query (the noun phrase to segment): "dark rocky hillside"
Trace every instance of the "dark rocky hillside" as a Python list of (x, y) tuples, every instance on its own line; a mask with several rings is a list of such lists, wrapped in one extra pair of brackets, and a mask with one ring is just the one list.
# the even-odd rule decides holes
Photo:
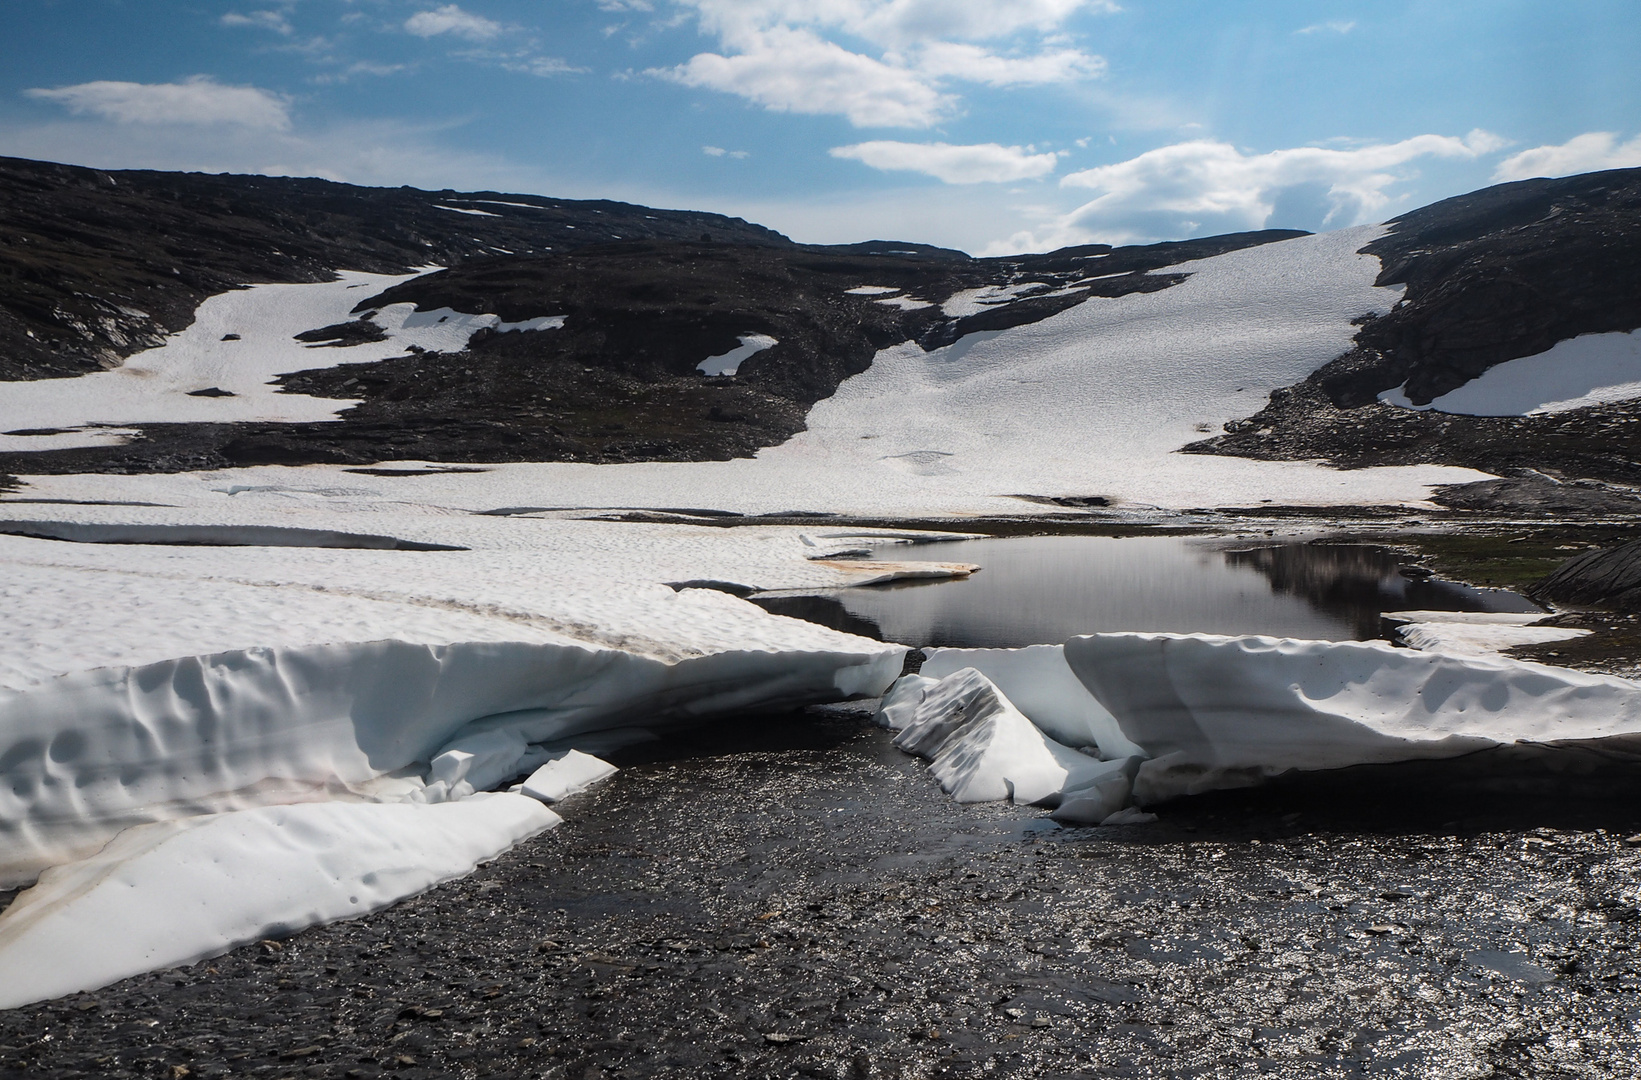
[[(334, 265), (389, 270), (441, 260), (451, 266), (359, 302), (354, 321), (298, 334), (304, 342), (343, 349), (384, 335), (367, 316), (393, 302), (500, 315), (507, 322), (563, 314), (562, 329), (523, 333), (481, 332), (459, 353), (412, 352), (384, 361), (293, 372), (280, 380), (287, 391), (364, 401), (335, 422), (315, 424), (149, 424), (126, 446), (0, 455), (0, 467), (12, 472), (169, 471), (265, 463), (373, 463), (400, 458), (449, 462), (699, 460), (746, 456), (802, 430), (808, 410), (887, 346), (913, 340), (932, 350), (971, 333), (1032, 323), (1089, 298), (1168, 288), (1187, 275), (1149, 270), (1300, 234), (1279, 230), (1140, 247), (1087, 246), (1020, 258), (978, 260), (956, 251), (888, 240), (836, 246), (797, 246), (778, 234), (731, 219), (610, 204), (578, 204), (544, 198), (362, 189), (318, 182), (147, 174), (104, 174), (71, 169), (73, 206), (98, 204), (113, 248), (133, 253), (118, 271), (128, 271), (137, 252), (158, 243), (151, 224), (132, 225), (132, 211), (104, 206), (135, 175), (148, 184), (213, 185), (221, 204), (183, 194), (167, 213), (194, 235), (233, 225), (255, 233), (215, 242), (198, 266), (240, 251), (213, 291), (251, 280), (322, 280)], [(778, 344), (747, 359), (733, 376), (705, 377), (696, 365), (736, 348), (742, 335), (773, 336)], [(129, 299), (117, 274), (101, 278), (83, 262), (65, 259), (88, 303), (117, 304)], [(1013, 285), (1012, 294), (974, 314), (947, 318), (939, 306), (958, 290)], [(285, 200), (270, 221), (224, 210), (239, 188)], [(289, 205), (322, 196), (343, 207), (309, 227)], [(847, 291), (861, 284), (900, 289), (901, 305)], [(440, 206), (483, 207), (508, 216), (481, 217), (444, 210)]]
[(1634, 403), (1597, 406), (1549, 416), (1491, 418), (1408, 411), (1379, 403), (1378, 394), (1402, 386), (1412, 402), (1423, 404), (1462, 385), (1497, 363), (1542, 352), (1577, 335), (1641, 329), (1641, 168), (1501, 185), (1437, 203), (1394, 219), (1392, 232), (1362, 250), (1384, 261), (1378, 285), (1405, 284), (1405, 297), (1388, 315), (1364, 322), (1352, 349), (1299, 384), (1273, 393), (1267, 408), (1190, 450), (1273, 459), (1326, 458), (1344, 466), (1431, 463), (1471, 466), (1513, 476), (1537, 469), (1560, 479), (1588, 479), (1641, 486), (1641, 409)]
[(741, 220), (702, 212), (661, 210), (615, 202), (566, 200), (527, 195), (359, 187), (322, 180), (144, 171), (106, 171), (0, 157), (0, 381), (68, 376), (108, 367), (186, 326), (203, 298), (246, 283), (326, 281), (340, 268), (388, 273), (497, 255), (563, 251), (619, 239), (712, 240), (739, 244), (791, 246), (785, 236)]

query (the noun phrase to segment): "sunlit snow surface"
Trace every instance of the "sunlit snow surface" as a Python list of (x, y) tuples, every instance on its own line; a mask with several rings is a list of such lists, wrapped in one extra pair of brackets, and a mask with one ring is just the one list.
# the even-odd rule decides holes
[[(1377, 260), (1353, 254), (1377, 232), (1355, 230), (1259, 247), (1183, 266), (1185, 283), (1153, 294), (1093, 299), (1034, 325), (971, 336), (933, 353), (898, 345), (812, 410), (806, 432), (747, 461), (616, 465), (522, 464), (377, 477), (332, 466), (268, 467), (166, 475), (33, 476), (1, 504), (10, 519), (143, 527), (147, 544), (80, 544), (0, 534), (0, 865), (11, 884), (50, 873), (0, 920), (0, 986), (23, 987), (9, 1002), (99, 985), (141, 967), (179, 964), (269, 932), (345, 915), (425, 887), (552, 821), (540, 803), (510, 795), (475, 801), (475, 792), (569, 760), (541, 777), (541, 795), (565, 792), (599, 769), (571, 757), (709, 715), (880, 694), (900, 672), (903, 649), (773, 616), (724, 592), (667, 584), (707, 581), (754, 589), (835, 589), (897, 573), (892, 565), (827, 557), (901, 537), (849, 528), (661, 525), (585, 519), (608, 509), (693, 507), (754, 513), (812, 511), (899, 517), (1028, 511), (1015, 495), (1104, 495), (1123, 508), (1423, 501), (1430, 485), (1479, 478), (1473, 471), (1432, 467), (1335, 471), (1313, 463), (1273, 463), (1173, 454), (1345, 351), (1358, 315), (1389, 309), (1398, 292), (1373, 287)], [(478, 329), (551, 329), (553, 317), (508, 328), (493, 316), (391, 307), (375, 314), (391, 340), (346, 348), (305, 348), (293, 334), (349, 319), (357, 300), (402, 279), (356, 274), (324, 285), (260, 286), (207, 300), (191, 328), (118, 370), (76, 379), (10, 384), (0, 403), (0, 430), (191, 420), (327, 420), (349, 402), (279, 394), (266, 382), (280, 372), (399, 355), (411, 343), (449, 352)], [(911, 742), (933, 755), (941, 782), (968, 798), (1034, 790), (1068, 820), (1092, 821), (1129, 798), (1166, 790), (1165, 750), (1066, 649), (964, 660), (989, 677), (951, 699), (997, 704), (959, 735), (930, 713)], [(1261, 708), (1304, 680), (1271, 666), (1282, 657), (1407, 698), (1437, 674), (1470, 671), (1483, 713), (1487, 688), (1522, 702), (1596, 694), (1615, 718), (1630, 715), (1617, 680), (1586, 685), (1517, 665), (1419, 668), (1418, 652), (1357, 654), (1326, 643), (1273, 646), (1236, 638), (1230, 644), (1145, 648), (1112, 668), (1152, 691), (1205, 678), (1262, 688)], [(200, 527), (377, 536), (465, 551), (162, 545), (214, 535)], [(1291, 752), (1217, 730), (1212, 746), (1239, 746), (1254, 773)], [(106, 948), (102, 928), (139, 920), (146, 929), (127, 949)], [(454, 824), (460, 844), (407, 825), (426, 812)], [(232, 852), (234, 872), (206, 880), (198, 860)], [(1410, 740), (1370, 725), (1373, 745)], [(276, 873), (306, 884), (267, 888)], [(188, 397), (213, 386), (236, 397)], [(52, 981), (33, 978), (50, 954)], [(417, 872), (382, 878), (388, 863)]]
[(1401, 388), (1380, 394), (1380, 400), (1400, 407), (1479, 416), (1519, 416), (1553, 414), (1587, 406), (1641, 398), (1641, 330), (1624, 333), (1589, 334), (1563, 341), (1542, 353), (1497, 364), (1464, 385), (1423, 405), (1414, 405)]

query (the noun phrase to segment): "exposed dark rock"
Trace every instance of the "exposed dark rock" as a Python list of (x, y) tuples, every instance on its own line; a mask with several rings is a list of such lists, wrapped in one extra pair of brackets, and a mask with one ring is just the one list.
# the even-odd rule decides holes
[(1378, 402), (1354, 408), (1335, 406), (1314, 379), (1273, 392), (1266, 408), (1250, 418), (1226, 424), (1226, 434), (1185, 446), (1183, 452), (1227, 454), (1267, 460), (1325, 459), (1346, 468), (1392, 465), (1437, 464), (1469, 467), (1503, 476), (1539, 471), (1563, 479), (1585, 479), (1641, 487), (1641, 402), (1609, 403), (1561, 413), (1521, 417), (1481, 417), (1404, 409)]
[(315, 346), (349, 347), (370, 342), (386, 340), (388, 334), (380, 325), (362, 317), (351, 321), (306, 331), (294, 335), (295, 340), (311, 343)]
[(1444, 485), (1435, 489), (1431, 500), (1453, 509), (1510, 513), (1541, 517), (1570, 516), (1585, 517), (1641, 517), (1641, 500), (1633, 492), (1620, 490), (1592, 481), (1559, 481), (1537, 473), (1528, 475), (1459, 485)]
[(1641, 611), (1641, 541), (1632, 541), (1615, 547), (1592, 551), (1572, 558), (1528, 591), (1536, 599), (1563, 604), (1598, 607), (1621, 611)]
[(654, 209), (616, 202), (567, 200), (530, 195), (361, 187), (314, 179), (137, 171), (108, 171), (0, 157), (0, 380), (70, 376), (119, 364), (125, 357), (190, 324), (202, 299), (246, 283), (329, 281), (337, 268), (398, 273), (432, 262), (449, 265), (470, 258), (567, 250), (617, 239), (683, 239), (708, 229), (721, 242), (790, 246), (784, 235), (717, 214)]

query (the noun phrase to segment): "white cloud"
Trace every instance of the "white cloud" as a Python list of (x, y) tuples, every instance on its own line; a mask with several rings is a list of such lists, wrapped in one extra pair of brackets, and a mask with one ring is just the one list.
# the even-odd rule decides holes
[(1557, 177), (1592, 171), (1641, 166), (1641, 134), (1620, 145), (1616, 134), (1609, 132), (1591, 132), (1577, 136), (1562, 144), (1535, 147), (1505, 158), (1495, 170), (1494, 180), (1509, 181), (1538, 177)]
[[(1045, 38), (1078, 12), (1121, 10), (1107, 0), (917, 0), (676, 0), (680, 7), (695, 14), (703, 31), (718, 36), (722, 52), (700, 53), (683, 64), (646, 73), (688, 86), (735, 94), (773, 111), (845, 115), (856, 126), (929, 127), (956, 114), (961, 101), (946, 85), (957, 80), (1003, 88), (1066, 83), (1097, 77), (1106, 69), (1102, 58), (1069, 46), (1060, 34)], [(848, 46), (832, 39), (838, 33), (852, 39)], [(1003, 41), (1004, 50), (975, 43)]]
[(923, 47), (911, 60), (911, 66), (926, 76), (955, 78), (997, 87), (1066, 83), (1099, 76), (1105, 72), (1106, 64), (1103, 58), (1074, 49), (1054, 49), (1033, 55), (1013, 56), (1000, 55), (968, 43), (935, 42)]
[(726, 155), (728, 151), (724, 148), (710, 145), (703, 145), (702, 150), (704, 154), (714, 157), (722, 157)]
[(1390, 202), (1389, 188), (1407, 178), (1401, 168), (1421, 158), (1471, 160), (1499, 149), (1499, 137), (1479, 130), (1463, 138), (1425, 134), (1395, 143), (1340, 149), (1303, 147), (1249, 155), (1226, 143), (1197, 139), (1153, 150), (1129, 160), (1069, 174), (1060, 181), (1064, 187), (1093, 189), (1096, 197), (1032, 235), (1014, 237), (1010, 244), (1038, 248), (1101, 240), (1128, 242), (1278, 226), (1309, 228), (1340, 227), (1369, 220)]
[(496, 37), (504, 30), (501, 24), (482, 16), (465, 11), (456, 4), (449, 4), (432, 10), (419, 12), (411, 16), (404, 24), (404, 29), (414, 35), (426, 38), (447, 34), (473, 41), (486, 41)]
[(292, 34), (292, 27), (283, 13), (270, 10), (257, 10), (247, 14), (237, 13), (226, 13), (219, 19), (220, 25), (232, 27), (253, 27), (272, 30), (283, 35)]
[(1309, 35), (1326, 32), (1342, 35), (1350, 33), (1358, 24), (1354, 21), (1335, 20), (1309, 25), (1294, 32), (1300, 35)]
[(921, 172), (952, 184), (998, 183), (1040, 178), (1053, 172), (1059, 158), (1055, 153), (1035, 154), (1019, 146), (1006, 147), (995, 143), (973, 145), (925, 144), (889, 141), (873, 141), (834, 148), (829, 152), (835, 157), (857, 160), (875, 169)]
[(760, 33), (755, 40), (746, 40), (738, 55), (699, 54), (681, 66), (648, 72), (684, 85), (733, 93), (777, 112), (845, 115), (856, 126), (928, 127), (956, 110), (956, 100), (913, 72), (849, 51), (806, 30), (782, 28)]
[(125, 124), (233, 125), (247, 128), (285, 131), (291, 126), (286, 98), (255, 87), (223, 85), (202, 74), (177, 83), (146, 84), (116, 81), (97, 81), (51, 89), (37, 88), (24, 91), (27, 96), (56, 103), (79, 115), (94, 115)]
[(680, 6), (697, 11), (705, 28), (730, 40), (776, 26), (803, 26), (839, 30), (856, 38), (886, 46), (905, 46), (933, 40), (994, 40), (1024, 33), (1046, 33), (1060, 29), (1071, 17), (1082, 12), (1107, 13), (1122, 10), (1111, 0), (870, 0), (677, 0)]
[[(512, 58), (501, 58), (496, 61), (504, 70), (544, 77), (550, 77), (559, 75), (587, 73), (588, 68), (573, 65), (562, 58), (524, 55)], [(469, 57), (475, 59), (486, 59), (483, 57)]]

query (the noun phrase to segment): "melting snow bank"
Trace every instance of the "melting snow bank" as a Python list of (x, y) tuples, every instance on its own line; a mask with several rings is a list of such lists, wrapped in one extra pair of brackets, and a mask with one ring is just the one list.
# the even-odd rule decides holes
[(534, 799), (504, 793), (476, 795), (443, 805), (331, 803), (261, 808), (148, 825), (126, 831), (93, 858), (51, 869), (0, 918), (0, 1009), (101, 986), (150, 970), (194, 962), (255, 940), (374, 911), (469, 871), (518, 842), (561, 823), (560, 817)]
[[(677, 660), (569, 641), (370, 642), (249, 649), (71, 673), (0, 697), (0, 886), (39, 881), (0, 917), (0, 1008), (94, 987), (142, 971), (190, 962), (262, 936), (374, 910), (454, 876), (559, 820), (541, 801), (561, 799), (609, 775), (604, 762), (563, 748), (585, 732), (631, 742), (634, 729), (686, 724), (718, 715), (880, 695), (900, 671), (903, 648), (835, 633), (817, 641), (812, 627), (794, 623), (783, 649), (777, 619), (763, 640)], [(483, 792), (536, 769), (518, 795)]]
[(22, 692), (0, 692), (0, 886), (27, 883), (49, 867), (94, 854), (120, 831), (141, 824), (257, 805), (336, 798), (441, 800), (496, 786), (525, 770), (533, 746), (608, 728), (675, 725), (738, 711), (785, 708), (880, 694), (900, 670), (902, 648), (837, 635), (840, 643), (858, 642), (860, 648), (725, 651), (669, 662), (617, 649), (529, 642), (472, 642), (438, 646), (395, 641), (244, 650), (71, 674)]
[[(877, 722), (900, 732), (895, 744), (927, 758), (942, 787), (962, 802), (1001, 799), (1054, 807), (1057, 819), (1083, 823), (1105, 821), (1131, 803), (1144, 805), (1213, 790), (1250, 786), (1287, 772), (1336, 769), (1365, 764), (1452, 758), (1501, 745), (1585, 742), (1641, 732), (1641, 685), (1622, 679), (1503, 659), (1399, 649), (1380, 643), (1303, 641), (1265, 637), (1122, 633), (1073, 638), (1064, 645), (1018, 650), (934, 649), (924, 675), (903, 677), (884, 699)], [(1016, 707), (1004, 686), (1018, 689), (1027, 705)]]

